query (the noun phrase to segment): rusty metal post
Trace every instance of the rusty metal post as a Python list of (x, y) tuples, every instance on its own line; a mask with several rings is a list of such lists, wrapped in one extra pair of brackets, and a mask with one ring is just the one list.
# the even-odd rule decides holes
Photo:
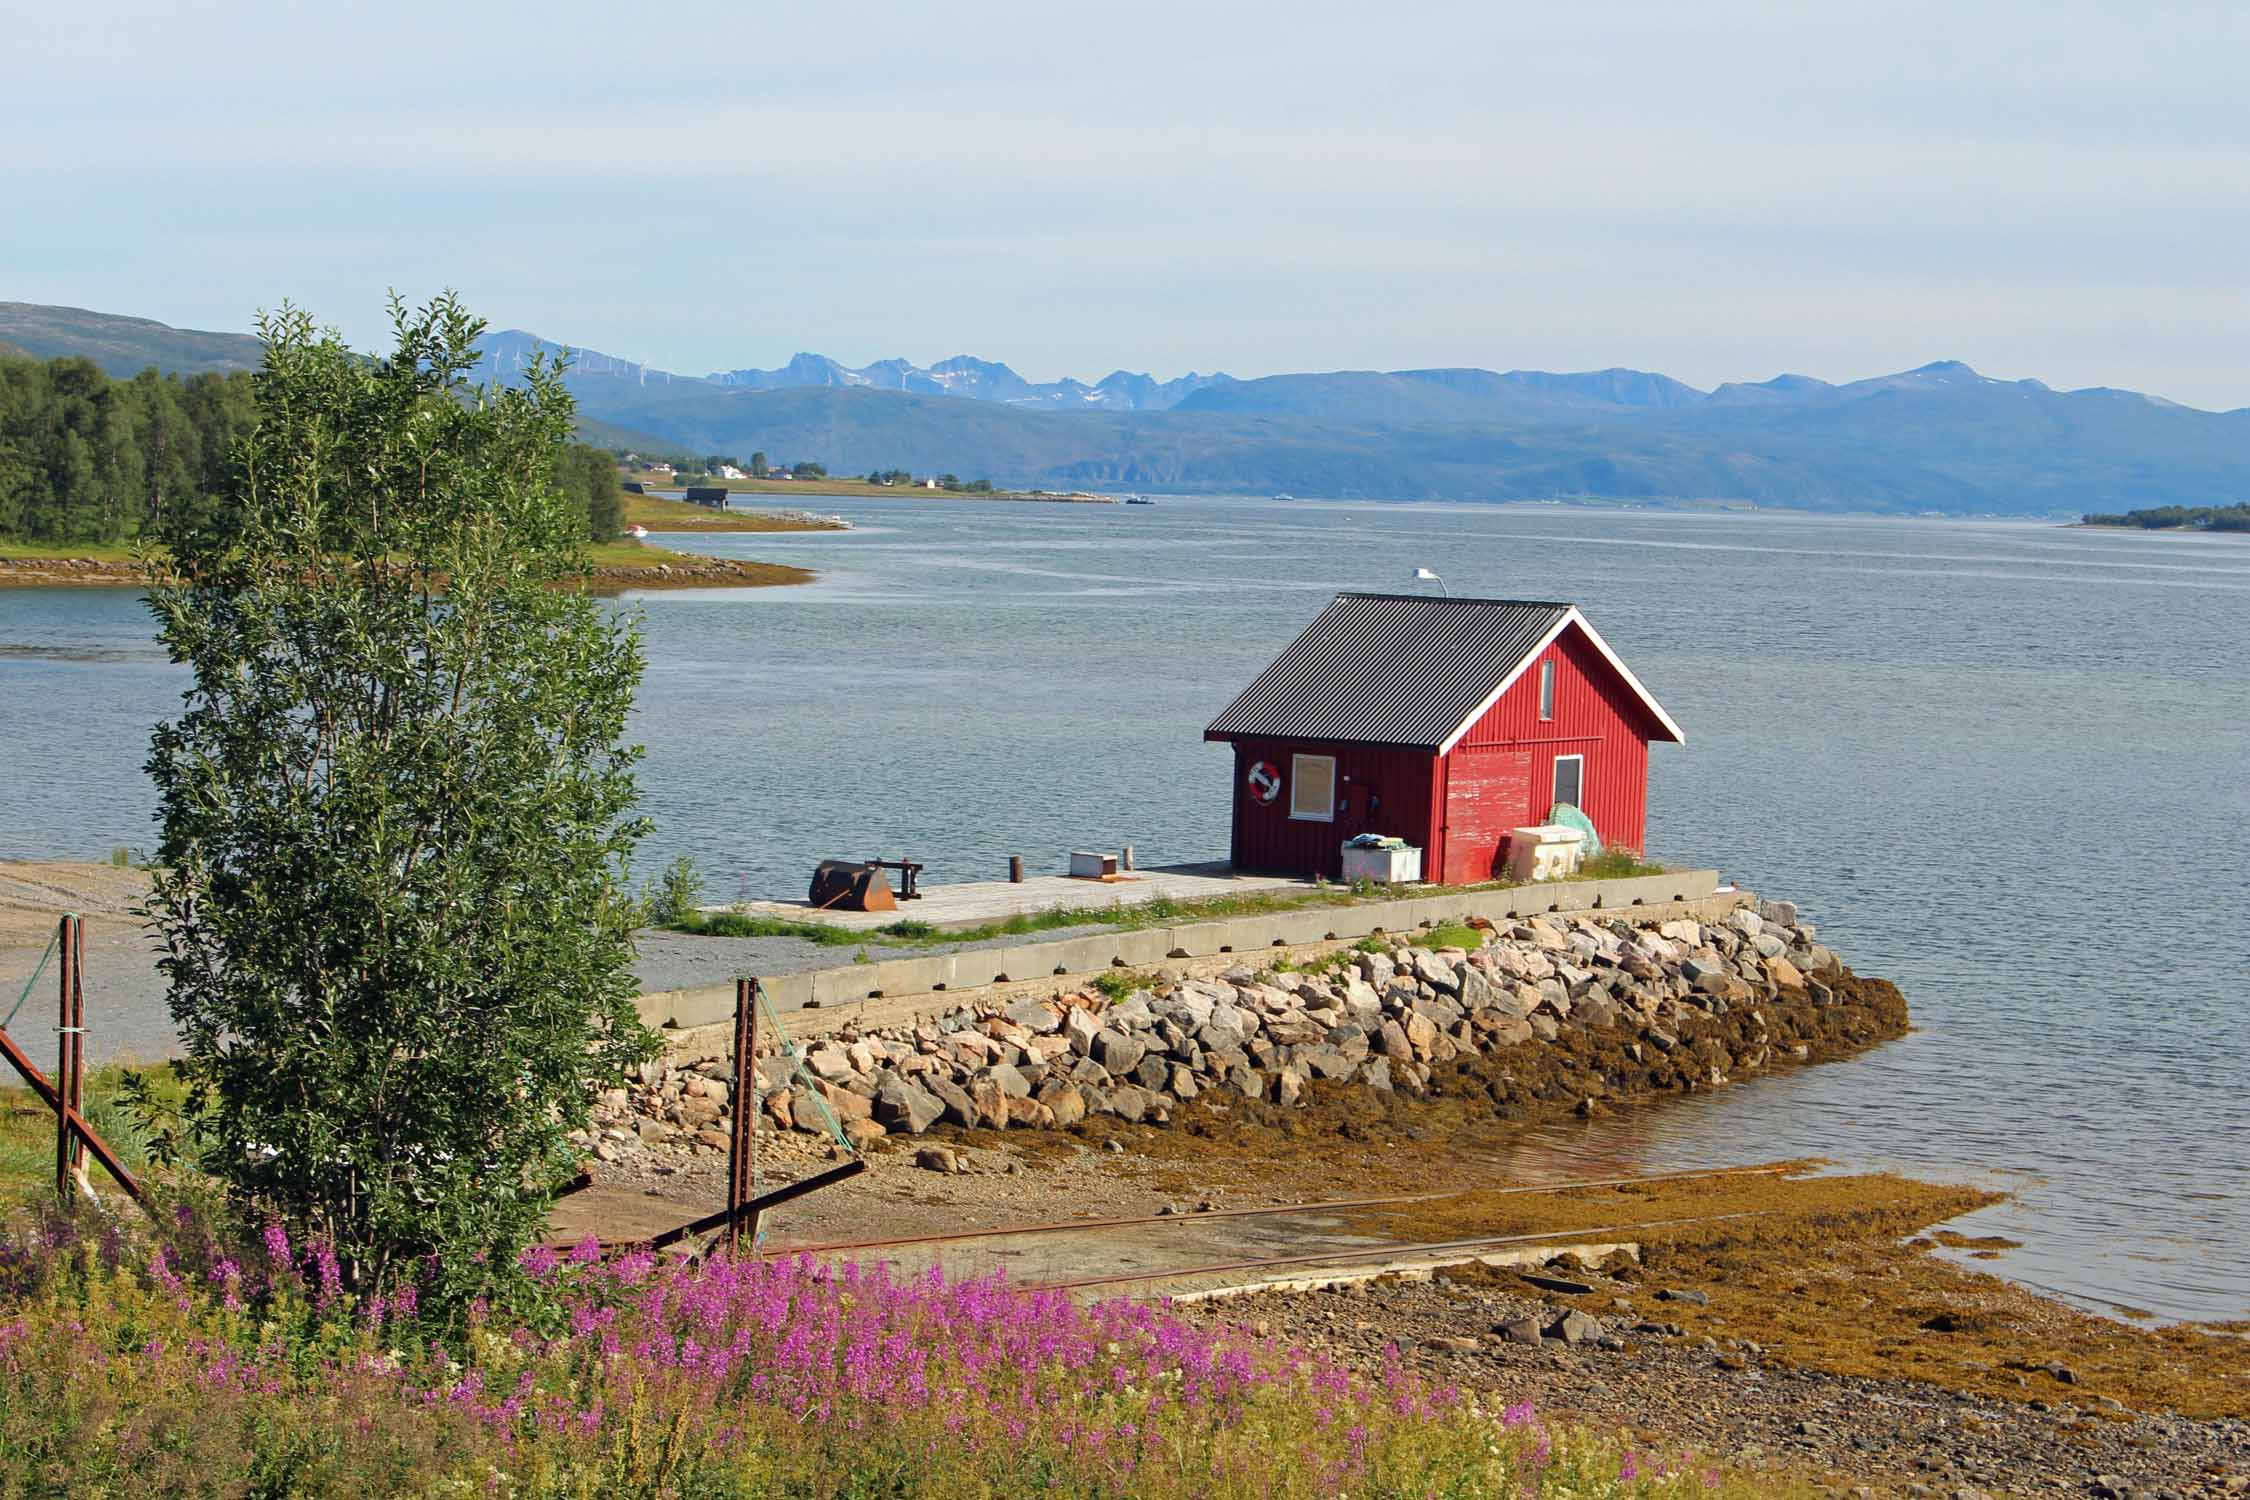
[(83, 963), (83, 920), (72, 913), (59, 918), (58, 1020), (56, 1062), (56, 1193), (64, 1201), (72, 1197), (73, 1177), (83, 1158), (83, 1149), (78, 1140), (75, 1123), (82, 1113), (84, 1006), (80, 969)]
[(749, 1208), (754, 1194), (754, 1159), (756, 1114), (758, 1107), (755, 1056), (757, 1041), (756, 1009), (758, 997), (757, 979), (737, 979), (731, 1128), (729, 1153), (728, 1234), (730, 1253), (740, 1255), (746, 1230), (754, 1245), (757, 1215)]
[(1009, 859), (1009, 882), (1014, 883), (1023, 883), (1025, 878), (1023, 857), (1019, 855), (1011, 855)]

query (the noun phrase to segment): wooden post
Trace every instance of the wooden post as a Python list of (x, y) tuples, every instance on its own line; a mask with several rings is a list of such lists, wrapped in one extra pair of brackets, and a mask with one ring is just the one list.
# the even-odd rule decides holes
[(728, 1234), (730, 1253), (740, 1255), (746, 1231), (754, 1248), (758, 1216), (750, 1207), (754, 1194), (754, 1158), (756, 1113), (759, 1106), (756, 1066), (758, 980), (750, 978), (736, 980), (735, 1054), (730, 1143), (730, 1170), (728, 1204)]
[(1122, 847), (1121, 870), (1129, 872), (1136, 869), (1134, 846), (1128, 843)]
[(1025, 878), (1023, 857), (1019, 855), (1011, 855), (1009, 859), (1009, 879), (1011, 883), (1023, 883)]

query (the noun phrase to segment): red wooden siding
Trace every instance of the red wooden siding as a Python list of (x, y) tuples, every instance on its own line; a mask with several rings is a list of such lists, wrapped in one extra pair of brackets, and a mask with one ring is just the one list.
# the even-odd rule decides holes
[[(1473, 724), (1452, 753), (1457, 761), (1464, 750), (1503, 744), (1529, 752), (1528, 797), (1505, 827), (1537, 821), (1552, 807), (1555, 759), (1576, 753), (1585, 756), (1582, 806), (1604, 842), (1642, 851), (1646, 816), (1647, 736), (1658, 728), (1616, 671), (1574, 626), (1543, 651), (1500, 699)], [(1540, 660), (1556, 660), (1555, 713), (1551, 722), (1538, 719)], [(1448, 849), (1449, 864), (1474, 859), (1477, 854)]]
[(1457, 749), (1444, 761), (1445, 813), (1441, 851), (1432, 857), (1442, 861), (1442, 880), (1449, 884), (1470, 884), (1495, 878), (1497, 859), (1511, 829), (1524, 824), (1523, 810), (1532, 802), (1532, 754), (1513, 747), (1481, 746)]
[[(1554, 767), (1559, 756), (1584, 756), (1580, 804), (1605, 844), (1644, 849), (1649, 734), (1664, 731), (1620, 675), (1575, 625), (1565, 629), (1473, 723), (1447, 755), (1403, 747), (1328, 740), (1244, 739), (1234, 741), (1232, 860), (1243, 871), (1339, 876), (1341, 842), (1364, 831), (1400, 837), (1423, 850), (1425, 878), (1464, 884), (1494, 878), (1509, 830), (1542, 820), (1554, 802)], [(1332, 823), (1290, 818), (1294, 754), (1332, 754), (1337, 760), (1337, 816)], [(1246, 786), (1248, 769), (1261, 759), (1278, 767), (1285, 785), (1272, 804), (1259, 803)], [(1556, 662), (1554, 713), (1549, 721), (1538, 718), (1540, 661)]]
[[(1244, 871), (1341, 876), (1341, 842), (1363, 832), (1398, 836), (1425, 850), (1425, 860), (1436, 857), (1429, 844), (1437, 757), (1425, 750), (1317, 741), (1240, 740), (1234, 743), (1232, 864)], [(1332, 823), (1290, 818), (1294, 778), (1291, 757), (1301, 753), (1336, 757), (1336, 817)], [(1250, 766), (1263, 759), (1280, 770), (1284, 787), (1272, 803), (1259, 803), (1246, 784)]]

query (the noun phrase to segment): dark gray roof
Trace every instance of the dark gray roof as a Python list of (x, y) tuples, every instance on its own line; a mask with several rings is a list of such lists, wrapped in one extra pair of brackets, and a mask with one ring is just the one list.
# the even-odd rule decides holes
[(1346, 593), (1341, 595), (1207, 727), (1205, 739), (1265, 737), (1351, 741), (1435, 749), (1446, 743), (1572, 609), (1568, 603), (1417, 595)]

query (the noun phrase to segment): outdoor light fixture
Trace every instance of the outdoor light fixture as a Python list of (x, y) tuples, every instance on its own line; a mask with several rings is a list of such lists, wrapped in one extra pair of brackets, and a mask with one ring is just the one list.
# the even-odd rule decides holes
[(1417, 567), (1414, 571), (1413, 576), (1414, 580), (1420, 582), (1434, 581), (1439, 584), (1442, 596), (1449, 597), (1449, 590), (1440, 575), (1426, 567)]

